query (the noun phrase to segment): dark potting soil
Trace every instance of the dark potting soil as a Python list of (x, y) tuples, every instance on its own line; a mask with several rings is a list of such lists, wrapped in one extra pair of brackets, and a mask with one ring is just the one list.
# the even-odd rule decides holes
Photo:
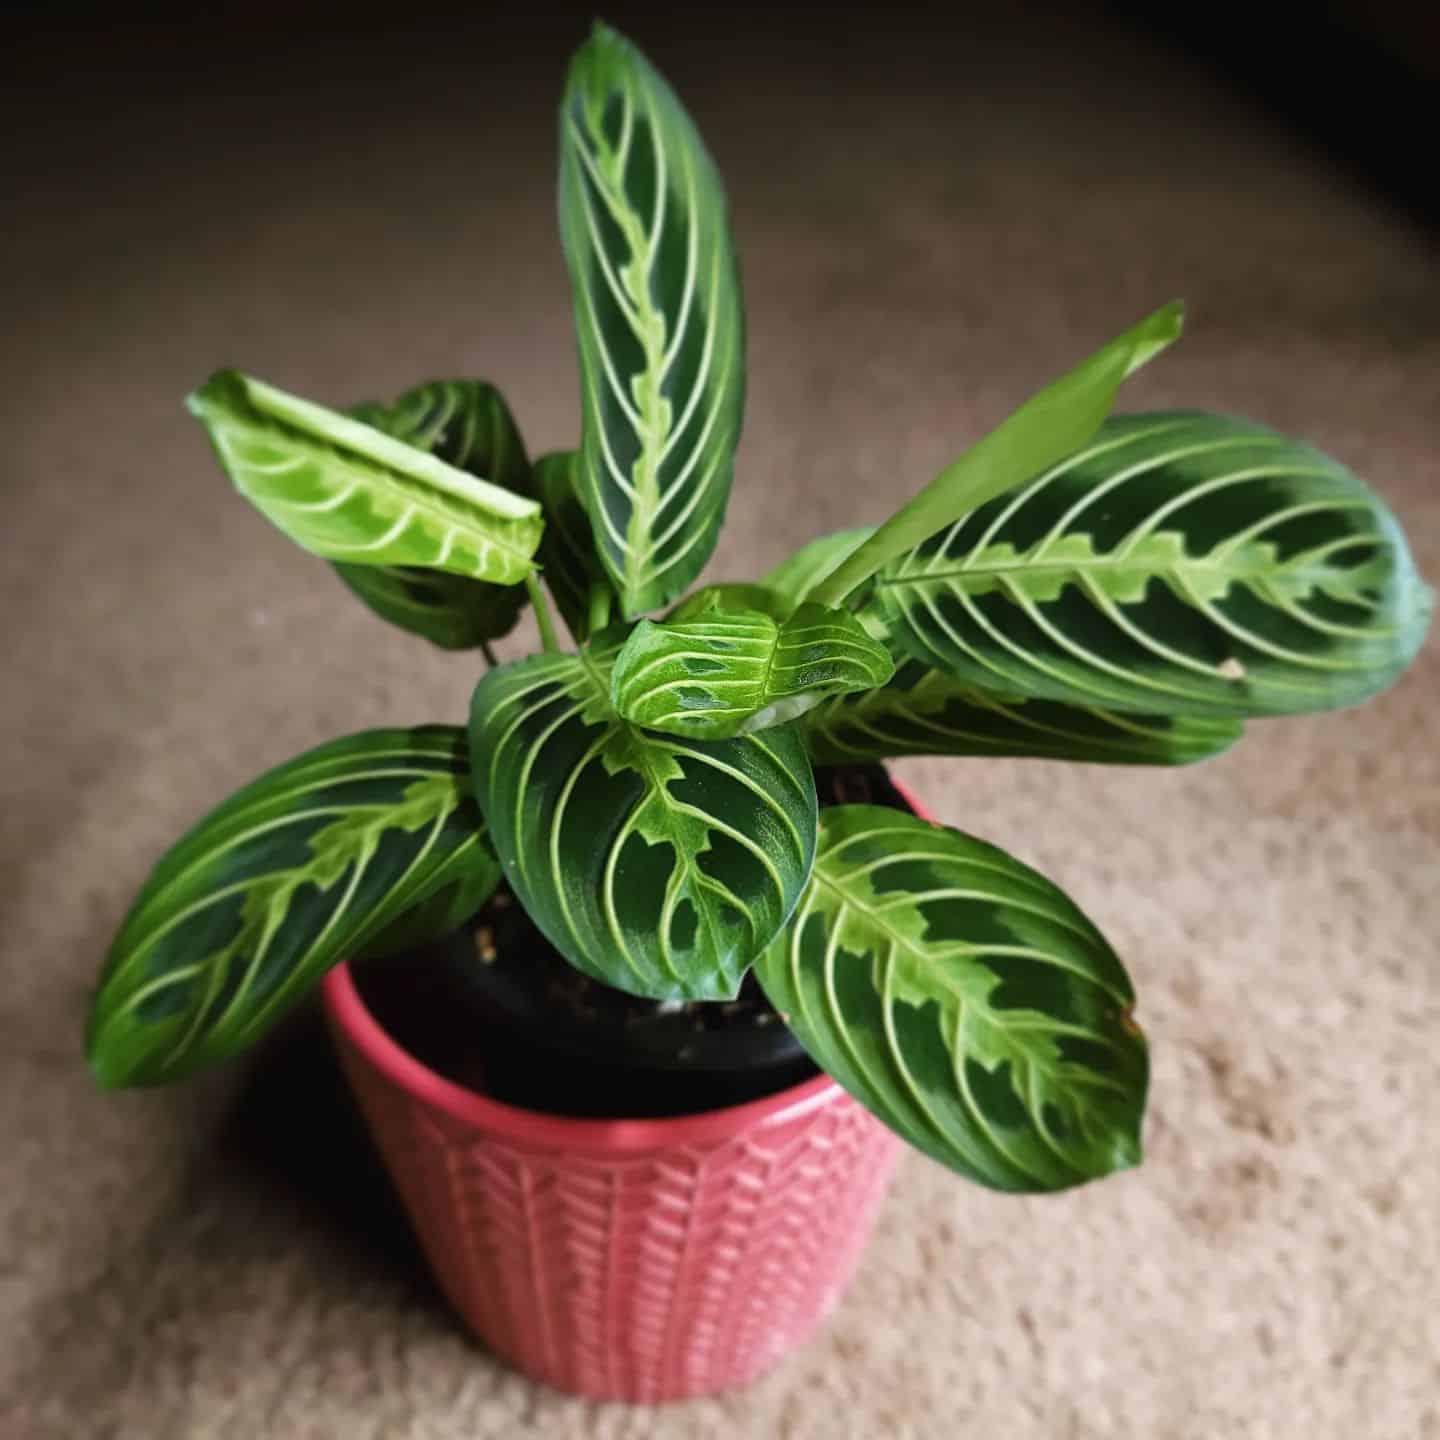
[[(761, 1098), (819, 1074), (815, 1067), (749, 974), (734, 1001), (677, 1003), (646, 1000), (605, 986), (576, 971), (544, 938), (506, 887), (502, 887), (465, 927), (440, 941), (402, 954), (352, 964), (353, 978), (368, 1009), (391, 1037), (430, 1068), (463, 1086), (525, 1108), (572, 1116), (640, 1118), (693, 1113)], [(881, 765), (818, 768), (815, 775), (820, 806), (866, 802), (910, 810)]]

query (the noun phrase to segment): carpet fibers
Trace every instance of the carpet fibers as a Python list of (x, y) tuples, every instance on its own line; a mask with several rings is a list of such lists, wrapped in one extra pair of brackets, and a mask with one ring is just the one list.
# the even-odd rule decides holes
[[(507, 390), (534, 453), (574, 443), (575, 371), (553, 214), (552, 111), (566, 52), (583, 31), (511, 20), (380, 37), (326, 61), (313, 36), (216, 57), (199, 31), (181, 32), (18, 79), (8, 94), (16, 152), (5, 256), (0, 877), (0, 1435), (27, 1440), (499, 1440), (503, 1437), (1126, 1440), (1440, 1437), (1440, 972), (1440, 655), (1432, 644), (1404, 683), (1363, 711), (1255, 726), (1241, 747), (1209, 765), (1170, 774), (993, 762), (912, 762), (900, 772), (944, 819), (1004, 844), (1063, 883), (1107, 932), (1135, 975), (1156, 1067), (1143, 1169), (1057, 1198), (1004, 1199), (907, 1159), (854, 1286), (823, 1335), (749, 1392), (655, 1412), (590, 1405), (531, 1387), (465, 1339), (430, 1285), (340, 1103), (322, 1040), (303, 1016), (264, 1056), (174, 1091), (99, 1097), (79, 1060), (79, 1034), (94, 972), (130, 896), (158, 851), (213, 801), (262, 769), (337, 732), (462, 716), (475, 667), (387, 629), (229, 491), (179, 400), (214, 366), (233, 363), (335, 404), (388, 395), (436, 374), (485, 374)], [(1191, 336), (1130, 386), (1130, 406), (1193, 405), (1252, 415), (1329, 448), (1383, 490), (1411, 531), (1422, 568), (1440, 577), (1440, 291), (1431, 236), (1185, 59), (1120, 30), (1028, 6), (957, 35), (846, 19), (820, 35), (720, 11), (635, 28), (690, 101), (729, 180), (750, 313), (751, 396), (731, 521), (710, 574), (759, 573), (815, 533), (879, 518), (1031, 389), (1168, 297), (1191, 300)], [(716, 46), (738, 55), (739, 73), (707, 62)]]

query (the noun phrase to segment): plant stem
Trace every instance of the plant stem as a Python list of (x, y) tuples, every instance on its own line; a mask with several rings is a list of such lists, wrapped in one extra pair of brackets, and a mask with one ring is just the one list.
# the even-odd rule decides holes
[(610, 586), (604, 580), (592, 583), (589, 599), (588, 633), (592, 636), (602, 630), (608, 625), (611, 611), (612, 593)]
[(493, 668), (499, 663), (494, 651), (489, 642), (481, 639), (479, 647), (486, 662), (488, 668)]
[(557, 654), (562, 653), (548, 602), (533, 570), (525, 576), (525, 582), (532, 606), (535, 612), (543, 649), (546, 653)]

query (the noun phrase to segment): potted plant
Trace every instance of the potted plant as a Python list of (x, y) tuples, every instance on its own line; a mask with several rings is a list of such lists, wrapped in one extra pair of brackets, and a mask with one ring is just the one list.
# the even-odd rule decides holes
[[(238, 490), (387, 621), (483, 662), (468, 723), (356, 733), (278, 766), (204, 818), (157, 863), (112, 945), (89, 1020), (88, 1059), (102, 1087), (166, 1083), (240, 1052), (319, 983), (344, 1064), (444, 1287), (483, 1337), (533, 1375), (590, 1394), (650, 1401), (703, 1392), (752, 1377), (819, 1322), (861, 1247), (900, 1138), (970, 1180), (1006, 1191), (1055, 1191), (1138, 1163), (1148, 1069), (1129, 979), (1105, 939), (1063, 892), (1016, 858), (921, 813), (876, 766), (899, 755), (1036, 756), (1099, 763), (1182, 764), (1223, 752), (1253, 720), (1357, 704), (1394, 682), (1421, 646), (1433, 601), (1385, 504), (1337, 461), (1250, 421), (1192, 412), (1109, 415), (1122, 380), (1179, 336), (1180, 307), (1162, 307), (1041, 391), (877, 526), (820, 537), (759, 580), (694, 586), (727, 508), (744, 391), (743, 306), (719, 178), (691, 122), (667, 84), (624, 38), (600, 25), (573, 60), (561, 111), (560, 225), (574, 296), (583, 389), (579, 449), (530, 461), (500, 393), (479, 380), (425, 384), (389, 404), (332, 410), (231, 370), (217, 373), (189, 399)], [(532, 605), (542, 651), (499, 664), (491, 648)]]

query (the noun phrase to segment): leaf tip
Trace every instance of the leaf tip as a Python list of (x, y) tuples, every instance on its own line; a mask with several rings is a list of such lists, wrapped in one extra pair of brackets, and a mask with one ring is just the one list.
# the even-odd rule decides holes
[(1130, 375), (1180, 338), (1184, 328), (1185, 305), (1183, 300), (1176, 299), (1161, 307), (1140, 323), (1131, 334), (1132, 341), (1126, 375)]
[(85, 1041), (85, 1060), (95, 1087), (102, 1093), (113, 1093), (128, 1087), (135, 1082), (132, 1069), (113, 1048), (103, 1043), (103, 1035), (92, 1019)]
[(199, 386), (185, 397), (184, 404), (189, 413), (203, 421), (207, 419), (217, 405), (244, 396), (245, 378), (241, 372), (232, 368), (223, 368), (215, 371)]
[(1140, 1168), (1144, 1162), (1144, 1151), (1142, 1141), (1138, 1132), (1131, 1134), (1124, 1134), (1116, 1137), (1111, 1154), (1111, 1174), (1118, 1174), (1128, 1170)]

